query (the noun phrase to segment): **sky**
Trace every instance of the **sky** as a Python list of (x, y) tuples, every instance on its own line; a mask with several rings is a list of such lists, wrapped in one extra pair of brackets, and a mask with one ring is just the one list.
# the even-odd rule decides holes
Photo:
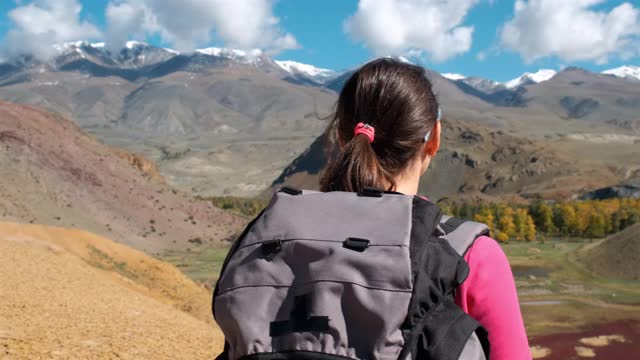
[(186, 51), (211, 46), (246, 49), (259, 48), (279, 60), (292, 60), (334, 70), (350, 69), (378, 56), (404, 56), (419, 64), (443, 73), (456, 73), (505, 81), (516, 77), (525, 72), (534, 72), (542, 68), (558, 70), (568, 66), (579, 66), (596, 72), (624, 65), (640, 65), (640, 0), (303, 0), (0, 0), (0, 57), (6, 58), (23, 53), (33, 53), (44, 59), (55, 53), (51, 44), (79, 40), (104, 41), (115, 50), (129, 40), (142, 40), (151, 44)]

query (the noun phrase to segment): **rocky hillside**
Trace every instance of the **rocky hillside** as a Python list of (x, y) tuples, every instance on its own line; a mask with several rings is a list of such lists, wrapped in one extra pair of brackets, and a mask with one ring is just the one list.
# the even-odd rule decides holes
[(640, 261), (640, 224), (635, 224), (609, 237), (581, 250), (580, 257), (583, 263), (594, 272), (602, 276), (623, 279), (636, 280), (640, 280), (640, 268), (638, 264)]
[[(622, 175), (587, 159), (578, 161), (558, 151), (551, 145), (544, 142), (516, 137), (497, 130), (491, 130), (482, 126), (449, 118), (443, 120), (443, 146), (435, 158), (420, 185), (421, 192), (434, 199), (476, 196), (500, 197), (511, 196), (530, 198), (552, 198), (565, 199), (577, 192), (596, 188), (616, 181)], [(327, 161), (323, 138), (319, 137), (308, 149), (288, 166), (271, 186), (275, 187), (287, 184), (307, 188), (317, 188), (319, 177)]]
[(0, 305), (0, 356), (4, 359), (68, 358), (171, 359), (178, 357), (188, 359), (211, 359), (222, 349), (223, 336), (213, 322), (210, 313), (210, 291), (195, 284), (174, 267), (127, 247), (84, 231), (44, 226), (0, 222), (0, 291), (2, 298)]
[(166, 185), (152, 163), (139, 156), (113, 149), (95, 140), (69, 120), (33, 107), (0, 102), (0, 219), (28, 223), (40, 223), (88, 230), (150, 253), (172, 248), (184, 248), (198, 243), (220, 241), (237, 232), (243, 221), (226, 213), (205, 201), (199, 201)]

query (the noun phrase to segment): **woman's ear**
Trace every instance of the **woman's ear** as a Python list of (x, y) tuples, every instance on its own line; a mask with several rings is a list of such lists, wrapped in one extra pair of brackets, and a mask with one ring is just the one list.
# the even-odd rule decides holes
[(432, 133), (424, 148), (426, 154), (430, 157), (434, 157), (439, 149), (441, 141), (441, 122), (437, 121), (433, 128)]

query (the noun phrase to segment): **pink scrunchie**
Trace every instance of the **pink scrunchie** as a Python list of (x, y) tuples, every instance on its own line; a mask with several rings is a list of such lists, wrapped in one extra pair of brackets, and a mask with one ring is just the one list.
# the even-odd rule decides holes
[(369, 141), (369, 143), (373, 143), (375, 136), (375, 130), (373, 126), (360, 122), (356, 125), (356, 126), (354, 130), (354, 137), (360, 134), (364, 134), (368, 137)]

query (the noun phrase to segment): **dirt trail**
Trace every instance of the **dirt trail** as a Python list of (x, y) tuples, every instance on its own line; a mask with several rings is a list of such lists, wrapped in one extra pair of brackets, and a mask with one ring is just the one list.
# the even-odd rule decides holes
[(85, 232), (34, 225), (0, 223), (0, 299), (0, 358), (21, 359), (59, 358), (124, 359), (144, 358), (153, 359), (198, 359), (211, 358), (222, 348), (222, 336), (208, 316), (209, 292), (199, 287), (173, 267), (129, 248)]

